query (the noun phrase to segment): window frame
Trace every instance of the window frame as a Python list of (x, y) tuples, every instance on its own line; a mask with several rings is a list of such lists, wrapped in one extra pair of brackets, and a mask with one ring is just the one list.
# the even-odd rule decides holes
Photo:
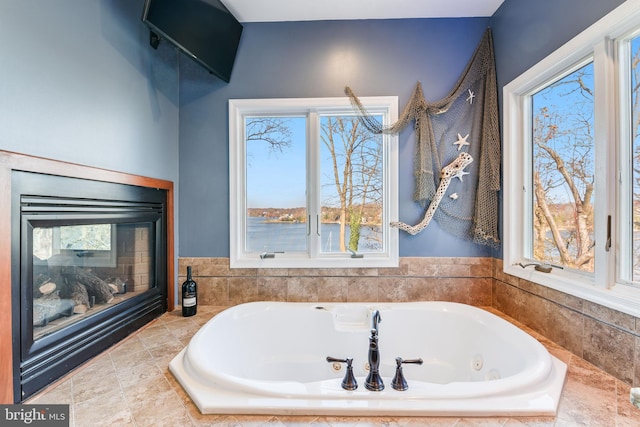
[[(307, 154), (307, 208), (312, 211), (320, 211), (319, 170), (319, 163), (310, 160), (319, 156), (319, 141), (309, 143), (310, 138), (320, 138), (320, 117), (329, 114), (356, 114), (348, 97), (319, 98), (229, 99), (229, 158), (230, 251), (230, 268), (340, 268), (395, 267), (399, 266), (399, 231), (388, 224), (398, 220), (398, 135), (383, 134), (384, 165), (383, 174), (384, 189), (383, 224), (384, 243), (383, 250), (378, 253), (366, 253), (361, 257), (352, 257), (350, 253), (323, 253), (310, 244), (306, 253), (297, 252), (277, 254), (272, 258), (261, 258), (259, 253), (245, 251), (246, 207), (246, 163), (245, 118), (249, 116), (286, 116), (291, 115), (307, 117), (307, 141), (314, 151)], [(383, 125), (388, 126), (398, 119), (398, 96), (360, 97), (359, 98), (370, 114), (383, 114)], [(313, 220), (309, 223), (311, 234), (316, 234), (318, 225)]]
[[(625, 123), (630, 108), (629, 97), (624, 95), (624, 90), (629, 88), (628, 68), (629, 60), (621, 47), (635, 33), (640, 32), (640, 0), (629, 0), (611, 12), (508, 84), (503, 89), (503, 138), (504, 166), (503, 217), (503, 271), (508, 274), (636, 316), (640, 316), (640, 286), (631, 284), (624, 277), (626, 268), (624, 254), (629, 254), (630, 246), (622, 237), (630, 232), (627, 208), (631, 202), (625, 192), (630, 192), (630, 150), (624, 151), (630, 141), (629, 126)], [(592, 276), (575, 271), (554, 268), (548, 273), (520, 267), (519, 263), (531, 262), (527, 255), (531, 232), (529, 228), (532, 211), (530, 204), (532, 187), (529, 178), (532, 173), (531, 144), (531, 95), (587, 63), (588, 58), (593, 58), (595, 93), (594, 97), (595, 185), (594, 222), (595, 252), (595, 270)], [(606, 250), (608, 217), (611, 221), (611, 250)]]

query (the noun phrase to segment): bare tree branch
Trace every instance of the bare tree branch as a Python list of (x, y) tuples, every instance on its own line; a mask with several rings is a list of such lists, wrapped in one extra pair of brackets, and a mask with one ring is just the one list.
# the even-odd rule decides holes
[(246, 133), (245, 137), (246, 141), (262, 141), (268, 143), (270, 151), (275, 151), (282, 152), (285, 148), (289, 148), (291, 144), (291, 131), (288, 118), (268, 117), (253, 117), (246, 120)]

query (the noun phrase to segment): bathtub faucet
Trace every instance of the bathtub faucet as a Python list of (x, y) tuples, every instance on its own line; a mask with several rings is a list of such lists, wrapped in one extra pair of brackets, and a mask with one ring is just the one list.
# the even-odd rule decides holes
[(374, 329), (377, 335), (378, 331), (378, 326), (382, 321), (381, 316), (379, 310), (373, 310), (372, 315), (372, 329)]
[(378, 340), (378, 325), (382, 320), (378, 310), (374, 310), (372, 313), (372, 326), (370, 339), (368, 356), (369, 368), (369, 373), (365, 381), (365, 388), (371, 391), (381, 391), (385, 388), (381, 377), (379, 371), (380, 358)]

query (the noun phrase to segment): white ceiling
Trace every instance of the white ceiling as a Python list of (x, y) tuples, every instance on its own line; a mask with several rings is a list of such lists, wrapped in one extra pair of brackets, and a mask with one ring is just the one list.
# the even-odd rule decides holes
[(487, 17), (492, 15), (505, 0), (221, 0), (240, 22), (304, 21), (317, 20), (387, 19), (406, 18), (478, 17)]

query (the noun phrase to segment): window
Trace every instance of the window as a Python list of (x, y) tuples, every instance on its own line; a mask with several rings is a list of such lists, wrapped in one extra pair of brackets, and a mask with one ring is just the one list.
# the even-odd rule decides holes
[[(398, 231), (388, 225), (397, 218), (397, 140), (395, 136), (373, 134), (366, 129), (346, 98), (230, 100), (230, 213), (231, 267), (291, 268), (300, 267), (388, 267), (398, 265)], [(397, 121), (397, 97), (370, 97), (361, 99), (368, 111), (385, 126)]]
[(631, 143), (631, 152), (630, 152), (632, 168), (632, 176), (630, 182), (629, 195), (631, 199), (628, 216), (633, 224), (630, 230), (624, 234), (631, 240), (625, 242), (625, 246), (631, 248), (631, 257), (630, 264), (624, 273), (624, 277), (635, 283), (640, 283), (640, 36), (635, 36), (627, 41), (622, 45), (626, 62), (623, 70), (631, 83), (624, 86), (626, 90), (623, 94), (626, 105), (630, 106), (630, 110), (625, 110), (629, 115), (622, 120), (627, 120), (629, 124), (627, 138)]
[(33, 227), (33, 255), (42, 261), (46, 260), (49, 265), (73, 265), (87, 267), (115, 267), (117, 254), (116, 235), (116, 224), (102, 224), (76, 225), (44, 227)]
[[(504, 92), (504, 272), (637, 316), (640, 315), (640, 115), (638, 79), (640, 75), (640, 14), (637, 1), (625, 3), (506, 86)], [(531, 263), (549, 265), (552, 269), (530, 267)]]
[(530, 200), (532, 243), (529, 258), (538, 262), (594, 273), (594, 211), (593, 207), (595, 174), (594, 167), (594, 100), (593, 63), (590, 58), (586, 64), (530, 95), (531, 109), (531, 131), (532, 165)]

